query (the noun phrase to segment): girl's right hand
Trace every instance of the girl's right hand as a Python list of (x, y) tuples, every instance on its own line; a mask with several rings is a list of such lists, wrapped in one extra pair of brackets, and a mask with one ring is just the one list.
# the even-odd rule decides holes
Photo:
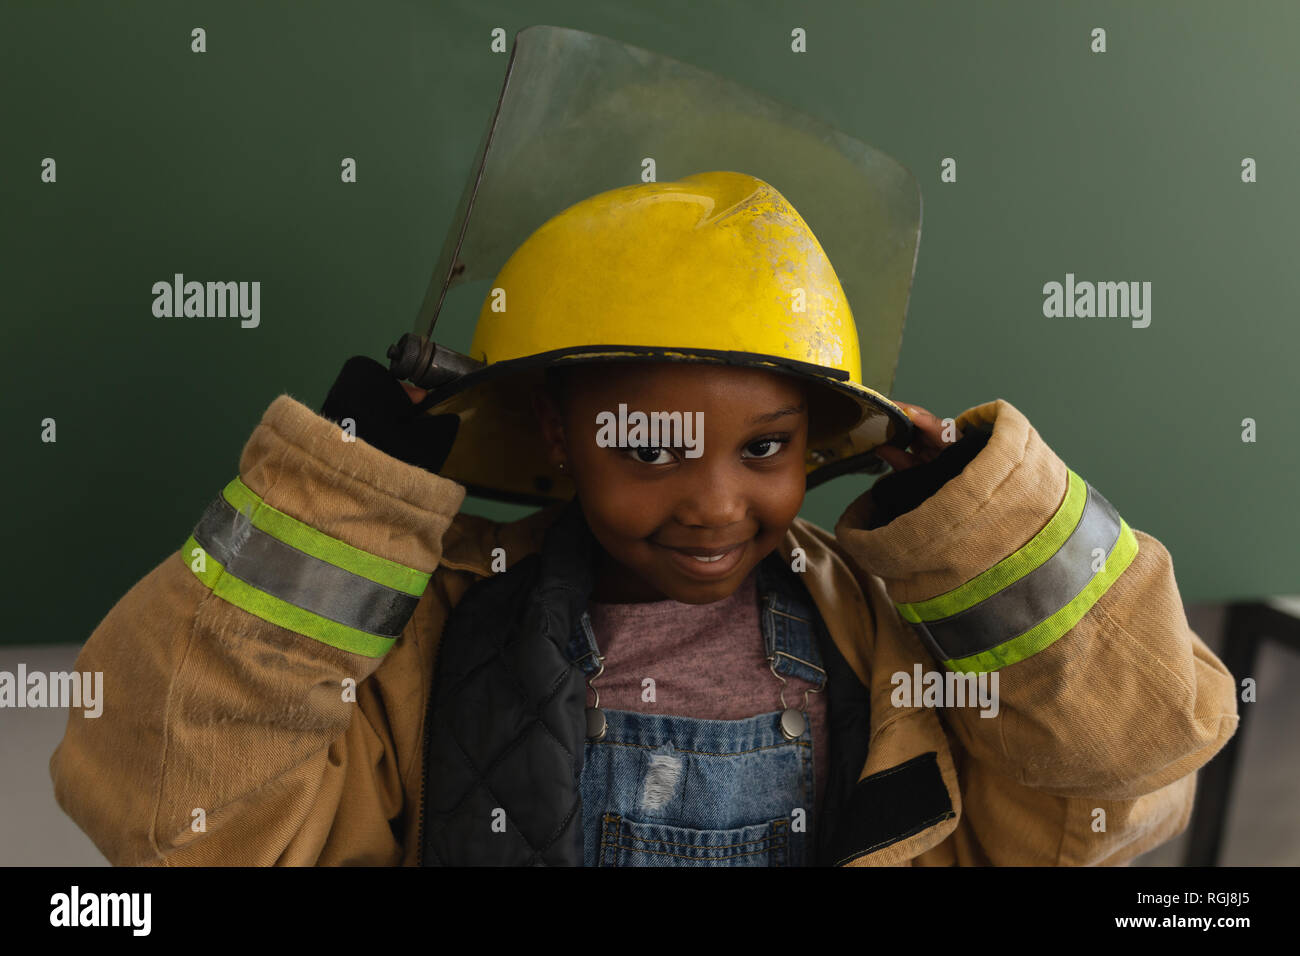
[(345, 363), (321, 407), (320, 414), (340, 424), (350, 419), (355, 436), (392, 457), (436, 474), (450, 454), (458, 429), (460, 419), (455, 414), (433, 415), (414, 407), (428, 395), (426, 390), (396, 379), (390, 371), (377, 361), (366, 356), (354, 356)]

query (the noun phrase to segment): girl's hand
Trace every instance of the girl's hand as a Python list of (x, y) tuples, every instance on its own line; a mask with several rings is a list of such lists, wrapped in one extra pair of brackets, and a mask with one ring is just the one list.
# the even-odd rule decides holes
[(458, 431), (459, 419), (455, 413), (432, 415), (415, 409), (427, 394), (426, 390), (398, 380), (381, 363), (365, 356), (354, 356), (345, 363), (320, 409), (320, 415), (341, 425), (348, 420), (352, 424), (351, 439), (347, 430), (339, 432), (344, 441), (359, 438), (380, 451), (407, 464), (415, 465), (436, 474), (446, 462)]
[(954, 427), (951, 429), (952, 441), (946, 442), (943, 436), (944, 426), (941, 420), (924, 408), (899, 402), (899, 405), (910, 418), (915, 428), (908, 452), (889, 445), (878, 446), (874, 452), (897, 472), (934, 460), (946, 448), (961, 438), (963, 434)]
[(401, 386), (407, 393), (413, 404), (417, 404), (424, 399), (428, 392), (425, 390), (407, 382), (400, 382)]

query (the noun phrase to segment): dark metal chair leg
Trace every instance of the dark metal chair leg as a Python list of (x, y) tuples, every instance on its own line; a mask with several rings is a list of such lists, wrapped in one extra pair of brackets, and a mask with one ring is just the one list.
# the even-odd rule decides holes
[[(1194, 809), (1189, 828), (1190, 837), (1183, 866), (1214, 866), (1218, 865), (1230, 804), (1232, 787), (1241, 743), (1244, 739), (1251, 706), (1238, 701), (1239, 724), (1236, 732), (1218, 753), (1199, 772)], [(1258, 603), (1234, 603), (1229, 606), (1225, 629), (1225, 642), (1221, 660), (1233, 676), (1240, 695), (1240, 680), (1253, 676), (1260, 645), (1265, 637), (1264, 622), (1272, 610)]]

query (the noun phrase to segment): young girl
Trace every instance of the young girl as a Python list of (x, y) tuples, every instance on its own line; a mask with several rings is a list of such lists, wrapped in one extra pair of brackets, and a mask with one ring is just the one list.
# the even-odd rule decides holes
[[(74, 712), (51, 765), (58, 800), (114, 864), (879, 865), (1121, 864), (1177, 834), (1189, 820), (1196, 773), (1236, 728), (1233, 678), (1186, 623), (1168, 554), (1058, 458), (1018, 410), (1002, 399), (968, 409), (948, 429), (925, 409), (897, 405), (858, 382), (857, 333), (832, 268), (803, 220), (771, 185), (738, 173), (711, 173), (606, 192), (567, 209), (532, 235), (500, 272), (470, 349), (478, 369), (426, 394), (364, 358), (349, 361), (319, 415), (287, 395), (274, 400), (244, 450), (238, 471), (183, 546), (122, 597), (85, 645), (76, 668), (104, 672), (107, 704), (99, 720)], [(854, 474), (867, 447), (896, 469), (851, 503), (831, 534), (797, 517), (807, 486), (827, 474)], [(458, 512), (468, 489), (551, 501), (526, 518), (505, 524)]]

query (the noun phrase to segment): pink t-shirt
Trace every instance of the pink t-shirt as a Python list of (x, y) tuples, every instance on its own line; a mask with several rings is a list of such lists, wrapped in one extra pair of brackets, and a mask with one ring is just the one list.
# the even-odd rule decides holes
[[(590, 603), (589, 612), (597, 645), (605, 660), (605, 671), (596, 682), (601, 708), (718, 720), (741, 719), (781, 710), (781, 686), (765, 656), (755, 575), (753, 571), (730, 597), (707, 605), (689, 605), (672, 600), (624, 604)], [(812, 730), (815, 786), (814, 819), (822, 803), (827, 764), (826, 688), (819, 693), (808, 693), (807, 711)], [(801, 709), (805, 690), (816, 686), (797, 677), (784, 674), (786, 705)], [(654, 701), (642, 700), (644, 678), (654, 679)]]

